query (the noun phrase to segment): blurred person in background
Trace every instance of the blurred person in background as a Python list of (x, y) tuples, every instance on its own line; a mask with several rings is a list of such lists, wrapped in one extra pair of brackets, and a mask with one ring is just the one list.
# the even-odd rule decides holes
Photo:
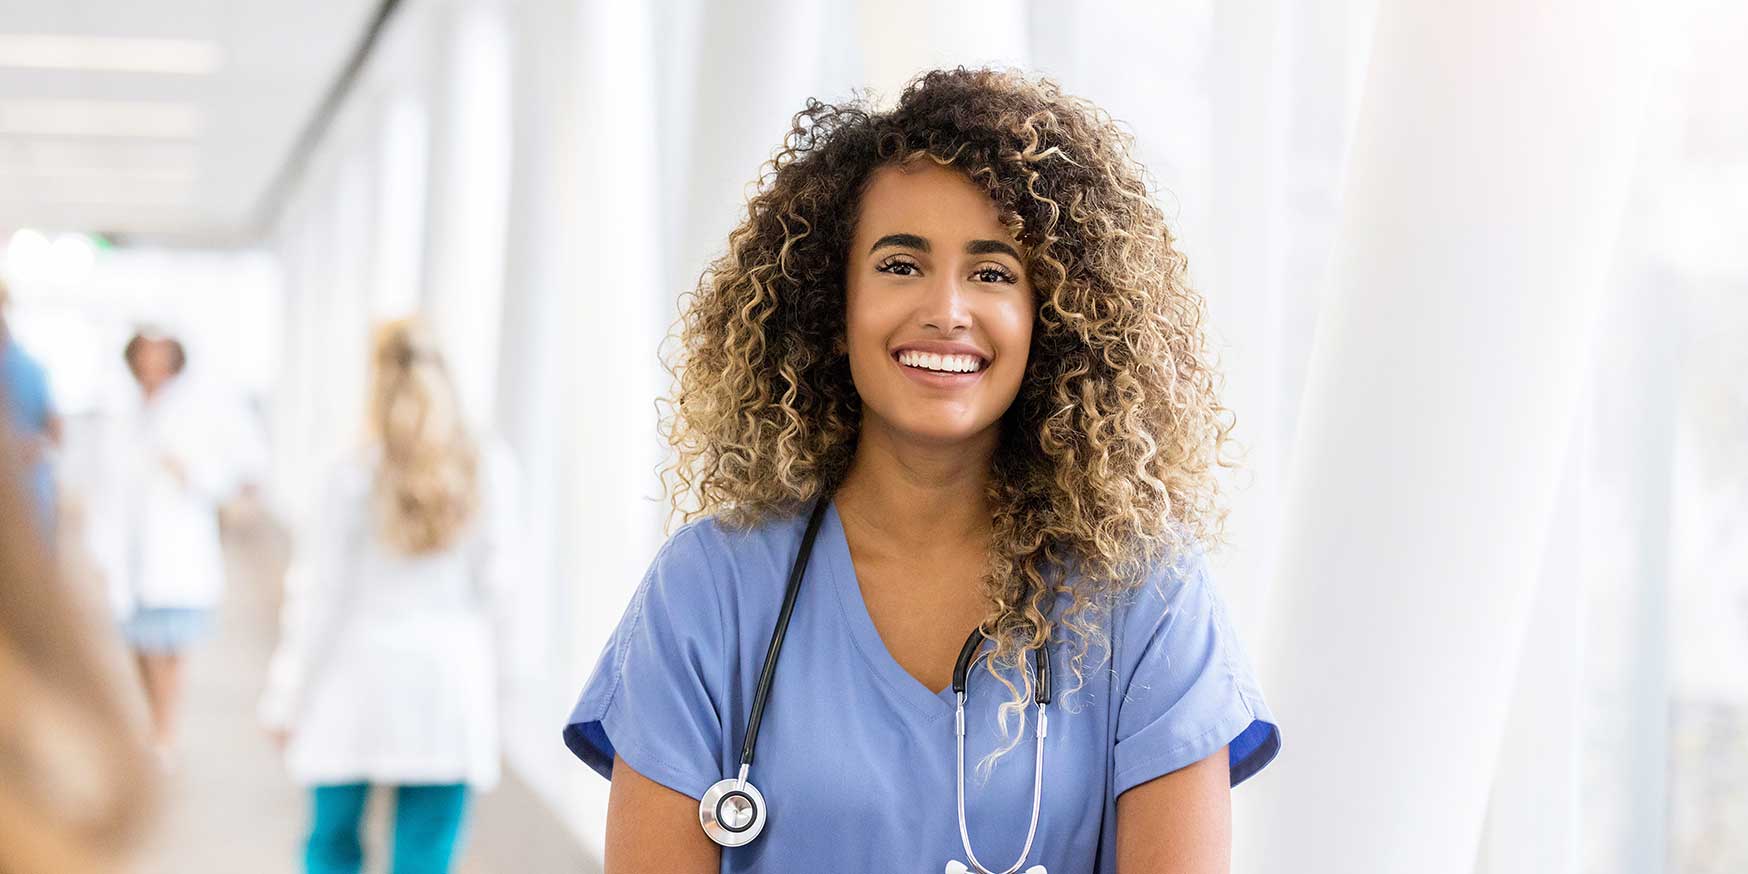
[(165, 767), (172, 765), (187, 650), (209, 632), (223, 591), (225, 570), (218, 511), (245, 483), (250, 453), (246, 416), (188, 380), (186, 349), (177, 338), (155, 330), (141, 330), (128, 341), (123, 355), (136, 387), (102, 424), (99, 466), (87, 524), (91, 557), (107, 588), (124, 637), (134, 653), (152, 716), (154, 741)]
[(53, 404), (46, 373), (40, 363), (17, 343), (11, 332), (7, 317), (10, 302), (9, 291), (4, 282), (0, 280), (0, 367), (3, 371), (8, 413), (19, 463), (28, 484), (29, 494), (46, 542), (52, 544), (57, 526), (56, 492), (51, 463), (51, 454), (62, 442), (62, 421)]
[(352, 874), (364, 865), (359, 826), (372, 786), (395, 787), (393, 874), (436, 874), (448, 871), (458, 846), (471, 792), (489, 789), (499, 780), (499, 709), (517, 525), (516, 475), (507, 451), (468, 432), (444, 357), (419, 322), (397, 320), (378, 329), (374, 344), (367, 443), (332, 467), (306, 530), (301, 532), (286, 586), (281, 635), (260, 707), (261, 720), (282, 746), (290, 776), (311, 790), (312, 822), (304, 854), (309, 874)]
[(27, 523), (35, 488), (14, 458), (0, 460), (0, 596), (0, 730), (0, 872), (7, 874), (92, 874), (119, 871), (122, 853), (134, 842), (147, 818), (155, 791), (154, 774), (141, 733), (127, 717), (115, 669), (120, 659), (105, 657), (98, 605), (77, 602), (74, 588), (60, 584), (42, 537)]

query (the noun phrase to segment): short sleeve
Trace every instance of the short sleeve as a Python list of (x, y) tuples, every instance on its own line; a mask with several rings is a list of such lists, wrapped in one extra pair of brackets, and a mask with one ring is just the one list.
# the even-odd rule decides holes
[(727, 659), (720, 602), (708, 557), (694, 526), (679, 530), (659, 553), (607, 645), (572, 712), (563, 733), (567, 747), (600, 775), (610, 778), (616, 753), (639, 773), (674, 790), (698, 798), (721, 776), (717, 773), (722, 727), (718, 704)]
[(1123, 607), (1112, 646), (1121, 698), (1116, 719), (1114, 795), (1194, 763), (1229, 745), (1230, 785), (1235, 786), (1265, 767), (1279, 751), (1280, 735), (1221, 600), (1210, 579), (1206, 559), (1198, 549), (1158, 573)]

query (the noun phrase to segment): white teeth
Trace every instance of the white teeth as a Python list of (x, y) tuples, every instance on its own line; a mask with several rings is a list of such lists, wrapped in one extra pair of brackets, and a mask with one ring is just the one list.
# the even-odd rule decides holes
[(972, 373), (981, 369), (982, 361), (978, 356), (965, 354), (943, 354), (922, 352), (913, 350), (905, 350), (898, 354), (899, 361), (902, 365), (941, 372)]

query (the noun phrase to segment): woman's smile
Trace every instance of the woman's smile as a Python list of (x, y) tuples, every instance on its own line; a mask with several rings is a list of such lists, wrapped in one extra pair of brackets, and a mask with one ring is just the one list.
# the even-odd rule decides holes
[(890, 357), (896, 366), (919, 385), (933, 389), (957, 390), (970, 388), (980, 382), (990, 363), (990, 356), (972, 344), (926, 341), (903, 344), (895, 348)]

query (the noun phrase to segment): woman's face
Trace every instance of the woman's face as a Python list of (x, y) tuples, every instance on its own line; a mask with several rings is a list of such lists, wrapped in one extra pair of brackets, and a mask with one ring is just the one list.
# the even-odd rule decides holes
[(136, 377), (144, 390), (149, 393), (155, 391), (175, 375), (175, 364), (176, 352), (173, 342), (159, 339), (141, 343), (135, 355), (134, 369)]
[(991, 431), (1016, 397), (1027, 365), (1035, 306), (1020, 247), (1001, 222), (995, 204), (961, 172), (925, 161), (877, 170), (863, 197), (847, 263), (846, 339), (853, 381), (863, 403), (863, 429), (886, 428), (908, 440), (934, 444), (955, 444)]

